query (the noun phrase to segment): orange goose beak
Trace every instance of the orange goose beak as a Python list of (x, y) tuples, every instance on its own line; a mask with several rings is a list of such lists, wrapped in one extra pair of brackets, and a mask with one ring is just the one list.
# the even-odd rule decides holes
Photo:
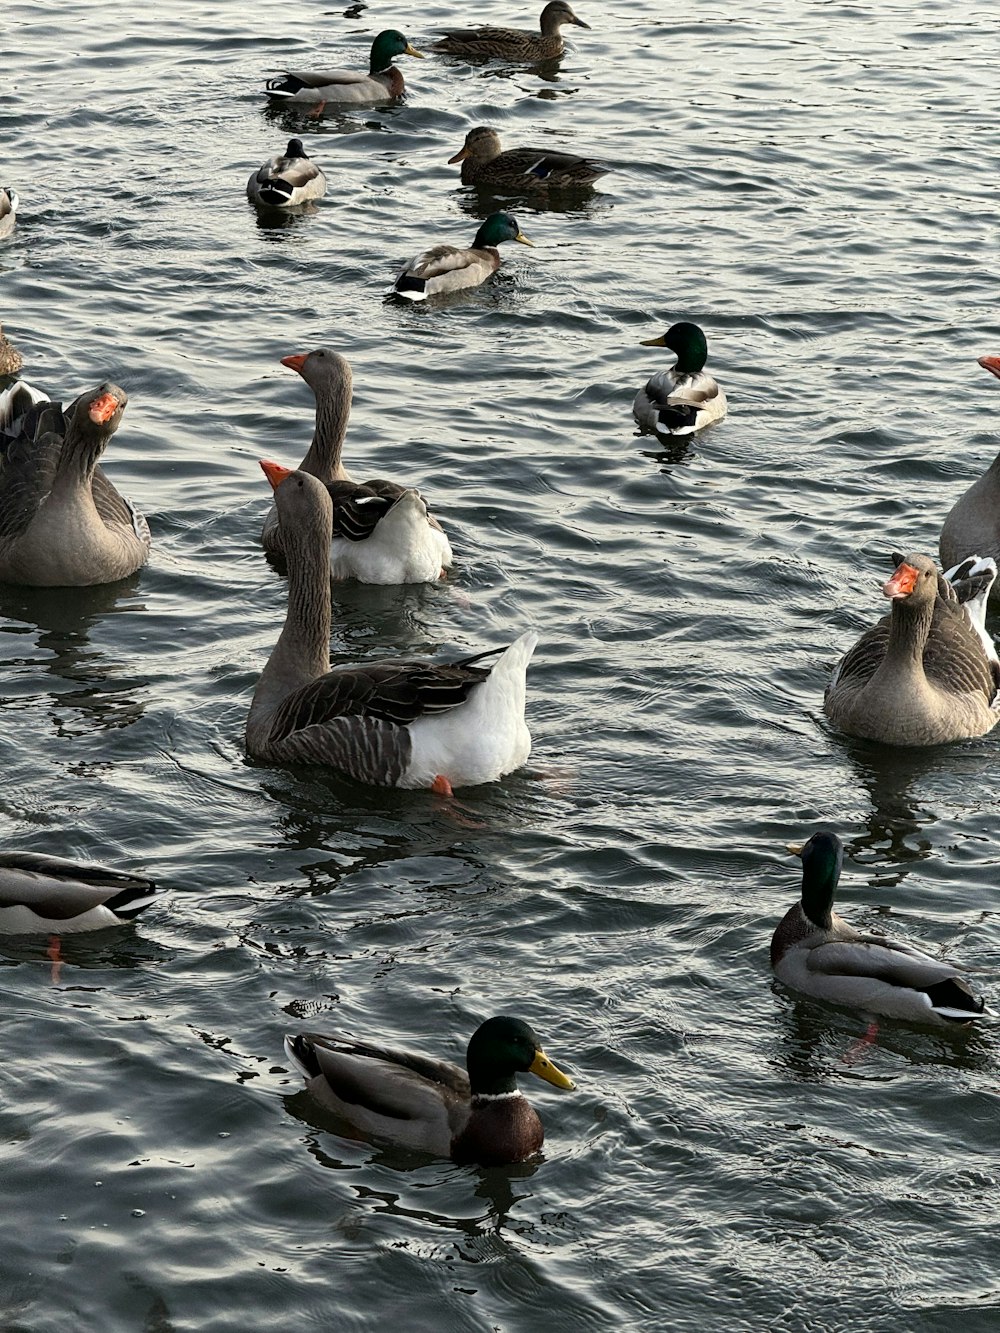
[(978, 364), (998, 378), (1000, 378), (1000, 356), (994, 355), (988, 355), (978, 359)]
[(898, 567), (891, 578), (884, 584), (882, 590), (885, 596), (894, 599), (906, 597), (913, 592), (919, 577), (919, 571), (903, 561)]
[(106, 424), (117, 410), (119, 406), (119, 400), (111, 393), (104, 393), (95, 398), (89, 406), (89, 418), (96, 424)]
[(290, 475), (293, 470), (271, 461), (264, 460), (260, 460), (260, 465), (271, 485), (272, 489), (276, 489), (280, 483)]
[(281, 363), (301, 374), (304, 363), (307, 358), (307, 354), (297, 354), (281, 358)]

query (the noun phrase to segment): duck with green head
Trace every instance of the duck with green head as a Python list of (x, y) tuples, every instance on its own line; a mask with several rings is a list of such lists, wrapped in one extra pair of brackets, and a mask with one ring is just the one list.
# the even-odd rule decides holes
[(403, 34), (395, 29), (379, 32), (372, 44), (368, 74), (356, 70), (334, 69), (307, 71), (287, 71), (279, 78), (268, 80), (265, 91), (274, 104), (311, 104), (315, 115), (320, 114), (327, 103), (370, 105), (395, 100), (405, 92), (403, 75), (392, 63), (393, 57), (404, 54), (422, 58), (422, 53), (414, 48)]
[(516, 1074), (529, 1071), (558, 1088), (573, 1089), (574, 1083), (547, 1058), (533, 1029), (519, 1017), (496, 1016), (483, 1022), (469, 1041), (466, 1058), (467, 1072), (452, 1062), (338, 1035), (301, 1034), (285, 1036), (285, 1053), (305, 1077), (312, 1096), (371, 1139), (469, 1164), (504, 1165), (522, 1161), (540, 1151), (545, 1136), (540, 1118), (517, 1087)]
[(501, 260), (497, 247), (508, 240), (531, 246), (532, 242), (522, 233), (516, 220), (511, 214), (501, 212), (490, 215), (479, 228), (470, 248), (461, 248), (446, 244), (440, 244), (422, 252), (406, 265), (396, 280), (394, 290), (397, 295), (413, 301), (480, 285), (500, 267)]
[(641, 431), (654, 434), (663, 442), (674, 436), (693, 434), (708, 425), (725, 417), (727, 410), (725, 394), (713, 376), (704, 370), (708, 353), (706, 335), (697, 324), (685, 321), (673, 324), (661, 337), (642, 341), (643, 346), (665, 346), (676, 354), (677, 360), (673, 366), (656, 374), (638, 391), (633, 404), (633, 413)]
[(835, 1005), (925, 1025), (950, 1028), (967, 1024), (985, 1014), (985, 1004), (951, 966), (906, 943), (856, 931), (833, 910), (833, 898), (840, 878), (844, 846), (834, 833), (820, 830), (802, 846), (788, 848), (802, 858), (802, 900), (789, 909), (772, 936), (770, 953), (772, 969), (779, 980), (801, 993)]
[(567, 0), (550, 0), (541, 13), (539, 22), (540, 32), (510, 28), (487, 26), (475, 28), (444, 30), (440, 39), (431, 45), (433, 50), (474, 59), (498, 59), (539, 61), (557, 58), (563, 54), (565, 47), (560, 28), (565, 25), (573, 25), (589, 30), (589, 25), (575, 15)]

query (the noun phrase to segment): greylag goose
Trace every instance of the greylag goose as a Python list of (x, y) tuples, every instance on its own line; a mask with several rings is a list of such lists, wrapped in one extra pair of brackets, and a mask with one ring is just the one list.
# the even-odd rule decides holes
[(328, 188), (324, 172), (306, 155), (301, 139), (291, 138), (284, 153), (273, 156), (250, 176), (247, 186), (247, 196), (254, 204), (272, 207), (291, 207), (323, 196)]
[(130, 920), (159, 895), (155, 885), (146, 878), (99, 865), (31, 852), (0, 853), (0, 933), (69, 933), (101, 928)]
[(714, 377), (704, 370), (708, 353), (706, 336), (698, 325), (688, 322), (674, 323), (661, 337), (642, 341), (643, 346), (665, 346), (677, 354), (674, 366), (653, 375), (635, 396), (632, 412), (642, 432), (656, 434), (662, 441), (674, 436), (691, 434), (725, 417), (727, 410), (726, 396)]
[(468, 1073), (455, 1064), (421, 1053), (390, 1048), (364, 1038), (309, 1033), (285, 1036), (285, 1052), (306, 1079), (309, 1092), (319, 1102), (373, 1140), (445, 1157), (463, 1164), (504, 1165), (523, 1161), (540, 1150), (545, 1136), (541, 1120), (517, 1086), (516, 1073), (530, 1072), (562, 1090), (576, 1085), (548, 1059), (530, 1025), (517, 1018), (497, 1015), (481, 1024), (468, 1043), (466, 1061)]
[(109, 382), (81, 395), (66, 411), (20, 381), (0, 396), (0, 581), (37, 586), (83, 586), (115, 582), (131, 574), (147, 560), (151, 537), (145, 518), (109, 483), (98, 462), (121, 420), (128, 399), (123, 389)]
[(0, 187), (0, 240), (8, 237), (12, 232), (14, 228), (19, 201), (19, 197), (14, 190), (8, 187)]
[(524, 147), (502, 151), (499, 134), (492, 128), (480, 126), (468, 131), (463, 148), (448, 160), (450, 164), (461, 163), (461, 179), (463, 184), (488, 186), (492, 189), (505, 189), (519, 192), (528, 191), (587, 189), (603, 174), (607, 174), (608, 168), (587, 158), (552, 150)]
[(21, 353), (9, 340), (0, 326), (0, 376), (16, 375), (23, 365), (23, 358)]
[[(1000, 452), (981, 477), (972, 484), (957, 500), (945, 519), (940, 538), (940, 555), (943, 568), (956, 564), (974, 552), (993, 558), (1000, 563)], [(989, 355), (978, 359), (978, 364), (996, 377), (1000, 379), (1000, 356)], [(994, 586), (993, 597), (1000, 595), (1000, 588)]]
[[(298, 372), (315, 394), (315, 429), (310, 447), (299, 468), (325, 484), (333, 502), (333, 536), (330, 552), (330, 575), (336, 579), (353, 578), (368, 584), (390, 584), (435, 581), (442, 577), (454, 558), (447, 538), (418, 491), (378, 477), (359, 484), (352, 481), (342, 465), (342, 447), (351, 409), (352, 373), (348, 361), (337, 353), (321, 347), (311, 352), (282, 358), (282, 364)], [(262, 544), (271, 554), (284, 554), (284, 540), (276, 505), (272, 504), (262, 531)]]
[(998, 569), (994, 561), (970, 559), (942, 577), (930, 557), (913, 554), (894, 557), (898, 567), (881, 591), (892, 600), (891, 612), (865, 633), (839, 662), (824, 696), (824, 711), (834, 725), (851, 735), (895, 745), (926, 746), (979, 736), (991, 730), (999, 718), (1000, 661), (984, 626), (986, 602)]
[(842, 866), (843, 848), (839, 837), (827, 831), (815, 833), (803, 846), (789, 848), (802, 859), (802, 900), (789, 909), (773, 934), (770, 951), (771, 965), (777, 978), (799, 992), (833, 1004), (926, 1025), (943, 1027), (967, 1024), (985, 1012), (985, 1005), (950, 964), (936, 959), (909, 944), (857, 931), (833, 911), (832, 905)]
[[(251, 756), (271, 762), (324, 764), (366, 784), (412, 788), (429, 787), (446, 795), (452, 788), (494, 781), (525, 763), (532, 746), (524, 718), (526, 669), (538, 637), (529, 631), (503, 650), (492, 650), (455, 662), (381, 661), (330, 669), (331, 596), (327, 554), (332, 534), (333, 506), (327, 489), (312, 475), (263, 461), (261, 465), (274, 488), (288, 567), (288, 609), (284, 628), (255, 689), (246, 726), (246, 749)], [(483, 660), (500, 653), (491, 668)]]
[(314, 71), (286, 71), (280, 79), (268, 80), (265, 92), (272, 102), (279, 104), (298, 103), (314, 104), (312, 114), (319, 115), (327, 103), (366, 105), (390, 101), (401, 96), (405, 90), (403, 74), (391, 62), (394, 57), (403, 54), (422, 58), (422, 53), (415, 49), (401, 32), (393, 30), (379, 32), (372, 43), (368, 74), (359, 70), (329, 69)]
[(480, 285), (500, 267), (501, 259), (497, 248), (501, 243), (512, 240), (529, 246), (533, 243), (522, 233), (516, 220), (510, 213), (494, 213), (484, 221), (477, 231), (471, 247), (462, 248), (447, 244), (438, 244), (419, 254), (407, 264), (396, 280), (394, 290), (397, 295), (415, 301)]
[(552, 59), (562, 55), (565, 48), (560, 29), (565, 25), (574, 25), (589, 30), (589, 25), (577, 17), (566, 0), (550, 0), (541, 12), (538, 33), (521, 29), (487, 26), (477, 28), (444, 30), (440, 39), (431, 45), (433, 50), (450, 54), (482, 59), (494, 58), (537, 61)]

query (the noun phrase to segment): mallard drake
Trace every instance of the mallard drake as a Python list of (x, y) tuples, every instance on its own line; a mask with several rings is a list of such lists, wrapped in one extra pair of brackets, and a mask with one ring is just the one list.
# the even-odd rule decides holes
[(533, 243), (522, 233), (514, 217), (508, 213), (495, 213), (486, 219), (479, 228), (470, 248), (464, 249), (445, 244), (438, 245), (417, 255), (401, 272), (394, 285), (395, 294), (417, 302), (432, 296), (480, 285), (499, 268), (501, 261), (497, 248), (501, 243), (512, 240), (529, 246)]
[(21, 352), (8, 340), (0, 325), (0, 376), (16, 375), (23, 365), (23, 358)]
[(925, 746), (979, 736), (991, 730), (1000, 716), (1000, 662), (985, 627), (986, 602), (998, 569), (994, 561), (971, 558), (942, 577), (927, 555), (893, 555), (897, 569), (881, 590), (892, 600), (891, 612), (865, 633), (839, 662), (825, 693), (823, 709), (834, 725), (851, 735), (892, 745)]
[(284, 153), (272, 157), (250, 176), (247, 186), (247, 196), (254, 204), (275, 207), (289, 207), (322, 197), (326, 192), (327, 184), (324, 172), (306, 155), (301, 139), (291, 138)]
[(159, 895), (155, 885), (144, 877), (102, 866), (33, 852), (0, 853), (0, 933), (68, 933), (100, 928), (129, 921)]
[(401, 96), (405, 91), (403, 75), (391, 62), (394, 57), (402, 54), (423, 58), (422, 53), (413, 47), (403, 34), (393, 29), (378, 33), (372, 44), (368, 74), (353, 70), (333, 69), (314, 71), (286, 71), (280, 79), (268, 80), (265, 92), (274, 103), (297, 103), (316, 104), (315, 114), (319, 114), (328, 102), (346, 104), (371, 104), (393, 100)]
[[(945, 519), (940, 538), (940, 556), (943, 568), (958, 563), (974, 552), (991, 557), (1000, 562), (1000, 452), (986, 470), (957, 500)], [(996, 377), (1000, 379), (1000, 356), (988, 355), (979, 358), (978, 364)], [(995, 584), (992, 593), (995, 600), (1000, 595), (1000, 588)]]
[(461, 162), (461, 179), (463, 184), (501, 187), (520, 192), (587, 188), (609, 169), (588, 159), (567, 153), (535, 148), (518, 148), (502, 151), (498, 133), (490, 127), (477, 127), (468, 131), (463, 148), (449, 159), (449, 164)]
[(483, 1022), (469, 1041), (466, 1059), (468, 1074), (453, 1062), (339, 1035), (302, 1034), (285, 1036), (285, 1053), (306, 1078), (308, 1090), (315, 1099), (373, 1140), (452, 1159), (456, 1163), (495, 1166), (522, 1162), (539, 1151), (545, 1138), (541, 1120), (517, 1086), (516, 1073), (531, 1072), (558, 1088), (572, 1090), (575, 1083), (551, 1063), (530, 1025), (517, 1018), (497, 1015)]
[(802, 859), (802, 900), (789, 909), (773, 934), (770, 951), (771, 966), (778, 979), (799, 992), (833, 1004), (926, 1025), (951, 1026), (968, 1023), (985, 1013), (985, 1005), (950, 964), (938, 960), (909, 944), (858, 932), (831, 909), (841, 872), (844, 846), (834, 833), (823, 831), (813, 834), (803, 846), (789, 848)]
[(725, 394), (713, 376), (704, 370), (707, 358), (707, 341), (701, 327), (691, 322), (674, 323), (661, 337), (642, 341), (643, 346), (665, 346), (676, 353), (677, 359), (673, 367), (657, 373), (638, 391), (633, 404), (633, 413), (641, 431), (656, 434), (659, 439), (691, 434), (725, 417), (728, 408)]
[(11, 187), (0, 187), (0, 239), (4, 239), (10, 235), (14, 228), (19, 201), (17, 193)]
[[(288, 568), (288, 610), (284, 628), (256, 687), (246, 725), (246, 749), (251, 756), (271, 762), (324, 764), (364, 783), (407, 788), (427, 787), (446, 795), (454, 788), (494, 781), (524, 764), (530, 752), (531, 740), (524, 718), (526, 670), (538, 637), (529, 631), (504, 649), (493, 649), (455, 662), (379, 661), (330, 669), (331, 598), (328, 554), (332, 535), (333, 505), (326, 487), (310, 474), (261, 462), (274, 491)], [(483, 661), (495, 655), (492, 667)]]
[[(283, 357), (282, 364), (296, 371), (312, 389), (316, 399), (315, 429), (311, 445), (298, 469), (315, 477), (326, 486), (333, 503), (333, 538), (330, 550), (331, 576), (336, 579), (353, 578), (368, 584), (391, 584), (435, 581), (444, 576), (453, 559), (450, 543), (418, 491), (378, 477), (358, 484), (349, 477), (340, 459), (351, 407), (352, 370), (344, 356), (323, 347), (309, 353)], [(276, 506), (272, 504), (262, 530), (262, 544), (271, 554), (283, 555), (284, 545)]]
[(80, 395), (66, 411), (20, 380), (0, 396), (0, 582), (41, 586), (84, 586), (114, 582), (133, 573), (147, 560), (151, 537), (145, 518), (117, 491), (98, 464), (102, 454), (120, 423), (128, 399), (124, 390), (109, 382)]
[(560, 30), (563, 25), (574, 25), (589, 30), (589, 25), (577, 17), (566, 0), (551, 0), (540, 13), (540, 33), (520, 29), (486, 26), (477, 28), (444, 30), (440, 39), (432, 44), (432, 50), (463, 56), (482, 59), (496, 58), (537, 61), (555, 58), (563, 54), (565, 47)]

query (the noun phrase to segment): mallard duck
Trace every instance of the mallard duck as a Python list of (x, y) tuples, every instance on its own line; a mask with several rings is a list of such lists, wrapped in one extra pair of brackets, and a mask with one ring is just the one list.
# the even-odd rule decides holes
[(727, 410), (726, 396), (714, 378), (704, 370), (707, 357), (707, 341), (701, 327), (691, 322), (674, 323), (661, 337), (642, 341), (643, 346), (665, 346), (676, 353), (677, 359), (673, 367), (657, 373), (638, 391), (633, 404), (633, 413), (641, 431), (656, 434), (659, 439), (691, 434), (725, 417)]
[(582, 157), (556, 151), (534, 148), (518, 148), (502, 151), (498, 133), (490, 127), (477, 127), (468, 131), (463, 148), (449, 159), (449, 164), (461, 162), (461, 179), (464, 184), (507, 188), (517, 192), (556, 189), (588, 188), (599, 176), (607, 173), (608, 168)]
[(477, 28), (444, 30), (441, 39), (432, 44), (432, 50), (462, 56), (484, 59), (495, 58), (537, 61), (555, 58), (563, 54), (565, 47), (560, 30), (563, 25), (574, 25), (589, 30), (589, 25), (577, 17), (566, 0), (551, 0), (540, 13), (540, 33), (520, 29), (486, 26)]
[[(324, 347), (307, 353), (282, 358), (282, 364), (298, 372), (310, 387), (316, 398), (315, 428), (312, 443), (299, 469), (324, 483), (333, 502), (333, 539), (330, 551), (331, 576), (336, 579), (355, 579), (368, 584), (390, 584), (435, 581), (444, 576), (453, 559), (450, 543), (418, 491), (379, 477), (355, 484), (342, 465), (341, 452), (351, 407), (352, 370), (345, 358)], [(262, 530), (262, 544), (272, 554), (283, 555), (284, 545), (276, 507), (273, 503)]]
[(269, 80), (265, 92), (276, 103), (297, 103), (316, 104), (315, 114), (319, 115), (326, 103), (371, 104), (392, 100), (404, 94), (404, 76), (391, 62), (394, 57), (403, 54), (423, 58), (422, 54), (412, 46), (403, 34), (395, 30), (386, 30), (378, 34), (372, 43), (369, 72), (365, 74), (359, 71), (338, 69), (285, 72), (282, 78)]
[(0, 933), (69, 933), (101, 928), (130, 920), (159, 895), (155, 885), (146, 878), (106, 867), (33, 852), (0, 853)]
[(14, 375), (23, 367), (23, 358), (21, 352), (8, 340), (0, 325), (0, 376)]
[(66, 411), (20, 380), (0, 396), (0, 582), (41, 586), (84, 586), (114, 582), (134, 572), (147, 560), (151, 537), (145, 518), (117, 491), (98, 464), (102, 454), (120, 423), (128, 399), (124, 390), (109, 382), (82, 394)]
[(417, 255), (404, 269), (396, 280), (394, 290), (399, 296), (416, 301), (432, 296), (480, 285), (499, 268), (501, 261), (497, 248), (503, 242), (513, 240), (529, 246), (533, 243), (522, 234), (514, 217), (508, 213), (495, 213), (486, 219), (479, 228), (470, 248), (464, 249), (445, 244), (438, 245)]
[(837, 665), (824, 697), (824, 712), (837, 727), (853, 736), (895, 745), (916, 746), (939, 744), (986, 734), (1000, 718), (1000, 662), (985, 627), (986, 602), (998, 569), (994, 561), (971, 558), (943, 577), (927, 555), (894, 555), (896, 570), (881, 591), (892, 600), (891, 612), (863, 634)]
[(466, 1060), (468, 1073), (452, 1062), (344, 1036), (307, 1033), (285, 1036), (285, 1053), (306, 1078), (308, 1090), (316, 1100), (374, 1140), (453, 1159), (456, 1163), (492, 1166), (522, 1162), (539, 1151), (545, 1138), (541, 1120), (517, 1086), (516, 1073), (531, 1072), (558, 1088), (572, 1090), (575, 1083), (551, 1063), (530, 1025), (517, 1018), (497, 1015), (483, 1022), (469, 1041)]
[[(957, 500), (945, 519), (940, 538), (940, 556), (943, 568), (958, 563), (974, 552), (991, 557), (1000, 562), (1000, 452), (988, 468)], [(996, 377), (1000, 379), (1000, 356), (988, 355), (979, 358), (978, 364)], [(994, 585), (992, 592), (994, 599), (1000, 596), (1000, 586)]]
[(361, 782), (405, 788), (429, 787), (447, 796), (453, 788), (494, 781), (524, 764), (530, 752), (531, 740), (524, 718), (526, 670), (538, 637), (529, 631), (504, 649), (493, 649), (455, 662), (379, 661), (330, 669), (331, 598), (328, 555), (332, 535), (333, 507), (327, 488), (309, 474), (261, 462), (274, 491), (288, 568), (288, 610), (284, 628), (256, 687), (247, 720), (246, 745), (249, 755), (274, 763), (323, 763)]
[(790, 908), (771, 937), (770, 963), (778, 979), (799, 992), (833, 1004), (918, 1023), (945, 1026), (968, 1023), (985, 1013), (985, 1006), (951, 965), (933, 958), (909, 944), (858, 932), (831, 909), (842, 866), (843, 846), (836, 834), (824, 831), (813, 834), (803, 846), (789, 848), (802, 859), (802, 901)]
[(247, 197), (255, 204), (276, 207), (289, 207), (322, 197), (326, 192), (327, 184), (324, 172), (306, 155), (301, 139), (291, 138), (284, 153), (271, 158), (250, 176), (247, 186)]
[(11, 187), (0, 187), (0, 239), (4, 239), (10, 235), (14, 228), (19, 201), (19, 197)]

